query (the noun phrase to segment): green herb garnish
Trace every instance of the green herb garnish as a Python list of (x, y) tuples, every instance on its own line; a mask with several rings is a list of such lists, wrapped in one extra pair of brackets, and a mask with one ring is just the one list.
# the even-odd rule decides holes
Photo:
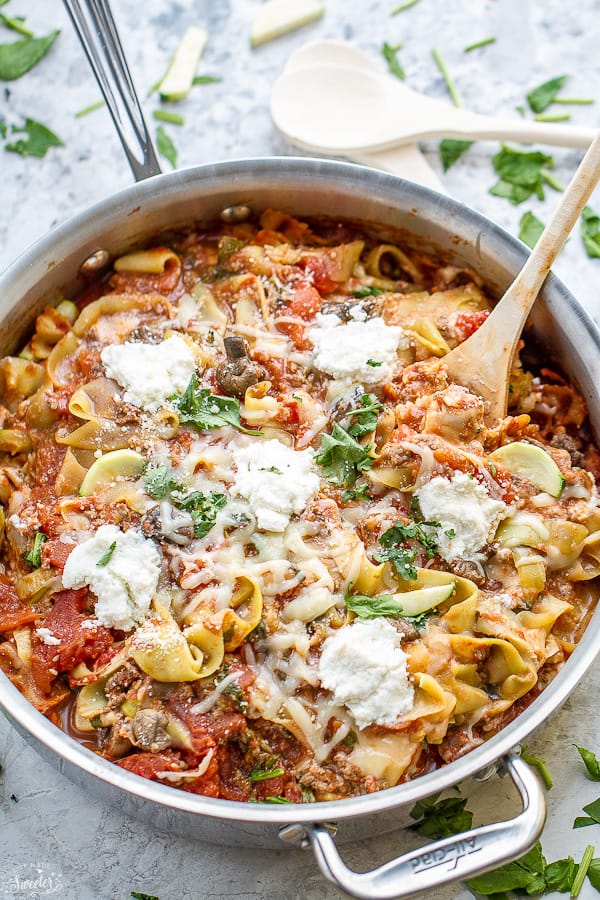
[(378, 361), (373, 359), (368, 359), (366, 364), (372, 367), (379, 367), (383, 365), (382, 361)]
[(46, 54), (50, 49), (61, 31), (55, 30), (46, 36), (38, 38), (29, 37), (7, 44), (0, 44), (0, 80), (7, 81), (17, 80), (33, 68)]
[(95, 566), (101, 567), (105, 567), (109, 562), (112, 557), (117, 545), (115, 540), (113, 541), (105, 552), (97, 562)]
[(155, 120), (169, 123), (181, 126), (184, 125), (185, 120), (180, 114), (174, 113), (166, 110), (158, 109), (153, 111), (153, 116)]
[(370, 296), (377, 296), (385, 291), (381, 288), (373, 286), (368, 286), (364, 285), (351, 292), (352, 296), (358, 298), (362, 298)]
[(248, 777), (249, 781), (252, 783), (260, 782), (283, 775), (285, 771), (282, 767), (275, 767), (267, 770), (262, 770), (256, 769), (251, 772)]
[(431, 52), (434, 60), (442, 76), (449, 94), (455, 106), (461, 108), (463, 104), (455, 84), (438, 50), (433, 48)]
[(391, 594), (383, 594), (376, 596), (369, 596), (357, 594), (353, 595), (349, 593), (350, 585), (345, 590), (344, 601), (348, 609), (361, 619), (373, 619), (381, 616), (390, 617), (401, 617), (412, 623), (418, 629), (423, 628), (430, 616), (435, 614), (435, 610), (431, 609), (417, 615), (407, 615), (403, 610), (402, 603)]
[(592, 751), (581, 746), (575, 745), (585, 765), (587, 772), (589, 778), (594, 781), (600, 781), (600, 762)]
[(368, 498), (369, 483), (364, 483), (357, 488), (344, 490), (341, 496), (341, 501), (344, 503), (355, 500)]
[(270, 796), (263, 798), (260, 802), (274, 804), (291, 804), (293, 802), (280, 795), (277, 796)]
[(248, 710), (248, 704), (242, 688), (234, 681), (229, 684), (222, 690), (222, 694), (227, 696), (234, 701), (238, 711), (244, 714), (246, 714)]
[(492, 160), (494, 168), (500, 179), (490, 190), (490, 194), (508, 199), (514, 205), (520, 204), (534, 194), (541, 200), (545, 199), (543, 187), (545, 181), (544, 170), (554, 167), (553, 158), (539, 151), (523, 151), (504, 145)]
[(87, 106), (75, 113), (75, 118), (80, 118), (85, 116), (105, 106), (106, 105), (104, 100), (100, 100), (96, 102)]
[(569, 76), (561, 76), (549, 80), (543, 83), (529, 92), (526, 96), (529, 105), (532, 111), (538, 114), (542, 113), (554, 102), (557, 95), (563, 87)]
[(398, 51), (403, 47), (401, 43), (394, 45), (384, 42), (381, 48), (381, 52), (387, 63), (389, 71), (394, 75), (401, 80), (405, 80), (405, 73), (397, 57)]
[(600, 797), (583, 808), (583, 811), (588, 815), (584, 816), (576, 817), (573, 824), (573, 828), (577, 828), (586, 827), (597, 824), (600, 824)]
[[(348, 427), (347, 431), (353, 438), (357, 438), (373, 432), (376, 428), (379, 413), (386, 408), (377, 398), (375, 394), (367, 393), (361, 396), (360, 401), (360, 405), (346, 414), (346, 417), (352, 419), (352, 424)], [(375, 363), (375, 365), (381, 365), (381, 363)], [(373, 364), (372, 361), (367, 364)]]
[(438, 801), (439, 794), (417, 803), (410, 812), (411, 818), (420, 820), (410, 827), (420, 835), (436, 839), (447, 837), (469, 830), (472, 826), (473, 813), (466, 809), (467, 799), (453, 797)]
[(146, 493), (155, 500), (163, 499), (167, 495), (169, 484), (169, 474), (170, 468), (166, 465), (160, 465), (158, 466), (146, 468), (144, 475), (144, 484)]
[(484, 47), (492, 44), (496, 42), (496, 37), (488, 37), (472, 43), (468, 45), (464, 48), (464, 52), (468, 53), (476, 49)]
[(41, 532), (37, 532), (34, 539), (34, 543), (32, 549), (22, 557), (33, 567), (38, 569), (41, 565), (41, 556), (43, 545), (48, 539), (46, 535)]
[(11, 133), (17, 134), (23, 133), (27, 136), (5, 145), (5, 150), (16, 153), (25, 157), (31, 156), (39, 158), (43, 158), (51, 147), (64, 147), (63, 141), (45, 125), (27, 117), (23, 127), (12, 126)]
[(202, 538), (210, 531), (215, 524), (218, 512), (227, 504), (227, 495), (211, 491), (208, 495), (198, 491), (194, 491), (184, 497), (177, 492), (172, 492), (170, 498), (172, 505), (189, 513), (192, 517), (195, 537)]
[(157, 896), (139, 892), (132, 891), (130, 896), (136, 900), (159, 900), (161, 899)]
[(393, 9), (390, 14), (392, 15), (396, 15), (403, 11), (407, 10), (417, 4), (420, 0), (406, 0), (398, 6)]
[(176, 168), (177, 162), (177, 151), (175, 146), (170, 138), (164, 130), (162, 126), (159, 126), (156, 133), (156, 146), (158, 153), (166, 159), (170, 163), (173, 168)]
[(448, 171), (451, 166), (473, 145), (473, 141), (453, 139), (443, 139), (438, 146), (444, 172)]
[[(335, 484), (345, 487), (352, 487), (361, 473), (371, 468), (373, 460), (369, 455), (370, 445), (362, 446), (349, 433), (336, 423), (333, 427), (331, 435), (322, 434), (320, 450), (315, 456), (315, 461), (323, 467), (323, 474)], [(359, 420), (358, 427), (365, 427)]]
[(184, 394), (173, 399), (174, 405), (178, 408), (181, 424), (190, 424), (201, 430), (206, 430), (229, 425), (244, 433), (252, 435), (262, 435), (261, 431), (248, 429), (240, 424), (240, 401), (235, 398), (213, 395), (208, 388), (200, 388), (198, 378), (194, 372)]
[(545, 761), (540, 758), (530, 754), (528, 754), (526, 748), (522, 746), (521, 753), (521, 758), (529, 765), (537, 768), (547, 789), (550, 790), (553, 786), (553, 781)]
[(594, 212), (591, 207), (586, 206), (583, 211), (581, 217), (581, 235), (586, 252), (589, 258), (600, 258), (600, 216)]
[[(434, 535), (425, 529), (433, 529), (441, 527), (439, 522), (424, 522), (420, 523), (414, 521), (405, 523), (397, 523), (381, 535), (379, 541), (384, 550), (374, 555), (378, 562), (388, 560), (393, 563), (400, 576), (414, 581), (417, 576), (416, 569), (411, 565), (416, 556), (416, 550), (408, 551), (400, 545), (411, 540), (416, 541), (421, 545), (430, 560), (434, 557), (438, 549), (438, 545)], [(401, 572), (410, 572), (407, 577)]]
[(527, 211), (522, 215), (519, 225), (519, 239), (532, 249), (535, 246), (545, 226), (531, 211)]

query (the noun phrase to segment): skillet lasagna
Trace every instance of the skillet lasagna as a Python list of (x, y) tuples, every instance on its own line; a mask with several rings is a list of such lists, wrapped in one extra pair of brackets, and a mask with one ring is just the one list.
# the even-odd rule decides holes
[(443, 356), (477, 329), (492, 308), (477, 274), (436, 261), (347, 224), (305, 223), (269, 209), (257, 222), (171, 236), (163, 245), (125, 255), (75, 301), (62, 300), (37, 316), (35, 333), (19, 355), (1, 359), (0, 484), (2, 552), (0, 583), (0, 667), (39, 710), (95, 752), (138, 775), (190, 792), (233, 800), (276, 803), (333, 800), (393, 786), (451, 761), (492, 736), (530, 702), (569, 657), (594, 607), (600, 563), (599, 455), (590, 438), (583, 399), (536, 347), (524, 348), (511, 376), (509, 415), (489, 425), (483, 400), (447, 379)]

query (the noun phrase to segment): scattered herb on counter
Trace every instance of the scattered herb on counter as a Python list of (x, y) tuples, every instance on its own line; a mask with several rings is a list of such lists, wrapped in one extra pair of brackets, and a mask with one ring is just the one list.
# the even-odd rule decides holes
[(522, 151), (506, 145), (502, 145), (501, 149), (492, 159), (495, 172), (499, 175), (499, 181), (489, 190), (492, 195), (508, 199), (512, 204), (517, 205), (526, 200), (534, 194), (542, 201), (544, 197), (544, 182), (548, 182), (544, 175), (544, 170), (554, 168), (553, 158), (539, 151)]
[(586, 827), (597, 824), (600, 824), (600, 797), (583, 808), (583, 811), (588, 815), (584, 816), (576, 817), (573, 824), (573, 828), (577, 828)]
[(444, 172), (448, 171), (451, 166), (473, 145), (473, 141), (454, 139), (443, 139), (439, 144), (439, 152)]
[(367, 483), (362, 483), (358, 488), (343, 490), (341, 497), (341, 501), (345, 503), (356, 500), (369, 498), (368, 490), (370, 485)]
[(526, 116), (526, 111), (524, 106), (522, 105), (517, 105), (516, 107), (515, 105), (515, 109), (524, 119)]
[(593, 751), (587, 749), (576, 744), (576, 748), (584, 762), (588, 777), (594, 781), (600, 781), (600, 763)]
[(33, 32), (24, 25), (24, 17), (12, 17), (5, 15), (7, 14), (0, 13), (0, 20), (4, 26), (18, 33), (27, 38), (33, 38), (34, 36)]
[(85, 116), (105, 106), (106, 104), (104, 100), (100, 100), (96, 102), (87, 106), (80, 110), (75, 113), (75, 118), (80, 118)]
[(259, 435), (263, 432), (246, 428), (240, 424), (240, 401), (236, 398), (213, 395), (208, 388), (200, 388), (198, 378), (194, 372), (183, 395), (172, 399), (179, 412), (181, 424), (191, 424), (201, 430), (206, 430), (229, 425), (247, 434)]
[(546, 168), (544, 166), (541, 170), (541, 175), (543, 182), (549, 186), (554, 190), (561, 192), (565, 190), (565, 186)]
[(571, 885), (571, 898), (576, 898), (578, 897), (593, 859), (594, 849), (594, 845), (588, 845), (583, 854), (582, 859), (577, 869), (574, 880)]
[(554, 101), (568, 79), (568, 76), (561, 76), (546, 81), (526, 94), (526, 98), (531, 110), (537, 114), (543, 113)]
[(360, 399), (360, 406), (346, 413), (346, 417), (352, 419), (352, 424), (348, 427), (347, 431), (353, 438), (357, 438), (373, 432), (376, 428), (379, 413), (385, 409), (384, 405), (377, 399), (376, 395), (369, 393), (364, 393)]
[(170, 163), (173, 168), (176, 168), (177, 162), (177, 151), (175, 146), (170, 138), (161, 126), (158, 126), (156, 134), (156, 145), (158, 153), (166, 159)]
[(5, 144), (5, 151), (13, 152), (25, 157), (31, 156), (39, 158), (43, 158), (51, 147), (64, 147), (62, 140), (45, 125), (27, 117), (24, 126), (11, 126), (11, 134), (25, 134), (26, 138), (20, 138), (14, 142)]
[(523, 857), (513, 862), (487, 873), (468, 880), (467, 884), (470, 889), (485, 896), (492, 896), (512, 891), (524, 891), (529, 895), (534, 894), (539, 895), (550, 891), (571, 892), (571, 897), (576, 897), (575, 890), (580, 891), (576, 883), (579, 872), (583, 870), (582, 883), (590, 864), (590, 860), (577, 866), (571, 857), (547, 864), (541, 845), (538, 841), (535, 846)]
[(373, 466), (373, 460), (369, 453), (369, 445), (363, 446), (356, 441), (349, 433), (336, 423), (333, 427), (331, 435), (321, 434), (321, 446), (314, 459), (323, 469), (323, 474), (335, 484), (345, 487), (352, 487), (360, 474)]
[(473, 813), (466, 808), (467, 799), (452, 797), (438, 801), (438, 794), (417, 803), (410, 812), (411, 818), (419, 820), (410, 829), (423, 836), (438, 839), (451, 836), (468, 830), (472, 827)]
[(532, 249), (537, 242), (545, 226), (531, 211), (526, 211), (520, 219), (519, 228), (519, 239)]
[(562, 114), (542, 115), (535, 115), (534, 121), (544, 123), (553, 123), (567, 121), (571, 119), (571, 115), (568, 113), (560, 113)]
[(400, 13), (409, 9), (417, 4), (420, 0), (406, 0), (398, 6), (393, 9), (390, 14), (392, 15), (396, 15)]
[(47, 540), (47, 536), (41, 532), (35, 534), (33, 548), (22, 557), (33, 567), (38, 569), (41, 565), (41, 554), (43, 545)]
[(553, 102), (554, 104), (571, 105), (591, 105), (595, 103), (595, 98), (578, 98), (556, 97)]
[(136, 900), (161, 900), (158, 896), (148, 894), (134, 891), (132, 891), (130, 896)]
[(522, 746), (521, 753), (521, 758), (529, 765), (537, 768), (548, 791), (553, 787), (553, 781), (545, 761), (540, 758), (527, 753), (527, 748)]
[(185, 121), (182, 115), (165, 110), (158, 109), (153, 111), (153, 116), (155, 120), (177, 125), (181, 126), (184, 125)]
[(600, 858), (593, 858), (588, 869), (587, 875), (590, 882), (593, 887), (600, 893)]
[(591, 207), (586, 206), (583, 211), (581, 217), (581, 235), (588, 258), (600, 258), (600, 217)]
[(7, 133), (8, 127), (5, 119), (1, 117), (0, 118), (0, 138), (5, 139), (7, 135)]
[(112, 557), (117, 545), (115, 540), (113, 541), (105, 552), (96, 563), (96, 566), (101, 567), (105, 567), (109, 562)]
[(465, 53), (496, 43), (496, 37), (488, 37), (472, 43), (465, 47), (464, 50)]
[(434, 60), (442, 76), (450, 96), (455, 106), (461, 108), (463, 104), (455, 84), (439, 52), (436, 48), (433, 48), (431, 52)]
[(0, 44), (0, 80), (9, 81), (19, 79), (36, 65), (47, 53), (60, 33), (58, 29), (41, 38), (28, 37), (8, 44)]
[[(216, 83), (223, 81), (219, 76), (204, 75), (194, 76), (194, 78), (191, 85), (195, 86)], [(157, 86), (157, 89), (160, 85), (160, 82)]]
[(405, 80), (405, 73), (397, 57), (398, 51), (403, 47), (401, 43), (394, 45), (384, 42), (381, 48), (381, 52), (387, 63), (390, 72), (401, 80)]

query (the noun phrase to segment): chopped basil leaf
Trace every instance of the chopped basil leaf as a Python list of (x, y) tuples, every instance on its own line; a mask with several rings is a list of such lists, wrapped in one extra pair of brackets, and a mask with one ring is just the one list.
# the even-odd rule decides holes
[(283, 474), (282, 470), (279, 469), (275, 466), (270, 466), (272, 467), (264, 468), (265, 467), (259, 468), (259, 471), (264, 471), (272, 473), (279, 475)]
[(104, 100), (100, 100), (83, 108), (74, 114), (76, 118), (81, 118), (105, 106), (106, 105)]
[(382, 361), (377, 361), (373, 359), (368, 359), (366, 364), (372, 367), (379, 367), (383, 365)]
[(496, 42), (496, 37), (488, 37), (472, 43), (468, 45), (464, 48), (464, 52), (470, 52), (474, 50), (482, 47), (487, 46)]
[[(199, 76), (195, 76), (192, 81), (193, 86), (215, 83), (219, 82), (222, 80), (219, 76), (201, 75)], [(160, 86), (160, 82), (156, 87)]]
[[(366, 393), (361, 396), (360, 401), (360, 406), (347, 413), (347, 418), (352, 418), (352, 423), (347, 430), (349, 435), (355, 438), (358, 438), (366, 434), (372, 433), (376, 428), (379, 413), (386, 408), (380, 402), (374, 394), (370, 393)], [(376, 363), (376, 365), (381, 365), (381, 363)]]
[(170, 502), (177, 508), (186, 511), (191, 515), (194, 526), (194, 537), (199, 538), (205, 537), (215, 524), (218, 512), (227, 504), (227, 495), (211, 491), (209, 495), (198, 491), (194, 491), (187, 495), (182, 497), (176, 492), (171, 493)]
[(581, 217), (581, 235), (586, 252), (589, 258), (600, 258), (600, 218), (591, 207), (586, 206), (583, 211)]
[(547, 865), (544, 872), (547, 891), (556, 891), (561, 893), (565, 893), (570, 891), (578, 868), (571, 856), (565, 859), (558, 860)]
[(342, 486), (352, 486), (360, 474), (373, 466), (373, 460), (369, 455), (370, 445), (362, 446), (346, 431), (336, 423), (333, 427), (331, 435), (322, 434), (320, 450), (315, 456), (315, 461), (323, 467), (323, 474), (335, 484)]
[(600, 781), (600, 762), (592, 751), (581, 746), (575, 745), (585, 765), (587, 772), (589, 778), (594, 781)]
[(594, 888), (600, 893), (600, 858), (594, 858), (591, 862), (587, 873), (589, 881)]
[(401, 43), (394, 45), (384, 42), (381, 48), (381, 52), (387, 63), (389, 71), (394, 75), (401, 80), (405, 80), (405, 73), (401, 65), (398, 60), (397, 55), (402, 46)]
[(232, 682), (223, 689), (222, 694), (231, 698), (234, 702), (239, 712), (246, 714), (248, 710), (248, 704), (242, 688), (236, 683)]
[(294, 393), (292, 396), (293, 399), (300, 403), (303, 403), (303, 399), (301, 396)]
[(468, 880), (467, 884), (470, 889), (478, 893), (488, 896), (513, 890), (525, 890), (528, 894), (541, 893), (546, 887), (545, 873), (547, 866), (540, 842), (537, 842), (531, 850), (520, 859), (487, 873)]
[(490, 189), (490, 193), (496, 196), (505, 198), (515, 205), (525, 201), (534, 193), (540, 200), (544, 199), (543, 183), (544, 179), (542, 169), (554, 167), (553, 158), (539, 151), (522, 151), (503, 144), (501, 149), (492, 159), (494, 169), (499, 176), (499, 181)]
[(33, 32), (23, 24), (24, 20), (22, 17), (10, 17), (4, 14), (0, 13), (0, 21), (8, 28), (28, 38), (33, 38)]
[(438, 50), (433, 48), (431, 52), (434, 60), (444, 80), (446, 87), (454, 105), (459, 108), (463, 106), (461, 99), (455, 84), (447, 69), (447, 68)]
[(522, 746), (521, 753), (521, 758), (529, 765), (537, 768), (547, 789), (550, 790), (553, 786), (553, 781), (547, 766), (545, 762), (541, 758), (528, 754), (526, 748)]
[(0, 44), (0, 80), (9, 81), (18, 79), (32, 69), (47, 53), (60, 33), (58, 29), (41, 38), (28, 37), (8, 44)]
[(368, 498), (369, 483), (365, 483), (354, 489), (343, 490), (341, 497), (341, 501), (344, 503), (355, 500)]
[(153, 111), (153, 116), (155, 120), (162, 121), (177, 125), (184, 125), (185, 120), (180, 114), (174, 113), (166, 110), (158, 109)]
[(159, 126), (156, 133), (156, 145), (158, 153), (166, 159), (170, 163), (173, 168), (176, 168), (177, 162), (177, 151), (175, 146), (170, 138), (161, 126)]
[(473, 813), (466, 809), (467, 799), (453, 797), (438, 801), (439, 794), (418, 802), (409, 813), (413, 819), (420, 819), (410, 829), (421, 835), (435, 839), (447, 837), (469, 830), (472, 826)]
[(148, 894), (134, 891), (131, 891), (131, 898), (134, 898), (134, 900), (161, 900), (158, 896)]
[(145, 491), (154, 499), (159, 500), (166, 496), (168, 488), (168, 479), (169, 469), (165, 464), (145, 469), (144, 480)]
[(531, 211), (527, 211), (522, 215), (519, 225), (519, 239), (532, 249), (535, 246), (545, 226)]
[(583, 808), (583, 812), (587, 814), (585, 817), (577, 817), (574, 822), (573, 828), (587, 827), (591, 825), (600, 824), (600, 797)]
[(254, 770), (249, 774), (248, 778), (251, 783), (260, 782), (283, 775), (285, 770), (280, 767), (276, 767), (269, 770)]
[(444, 172), (448, 171), (451, 166), (473, 145), (473, 141), (453, 139), (443, 139), (439, 145), (440, 158), (442, 162)]
[(64, 146), (62, 140), (53, 132), (41, 123), (31, 119), (27, 118), (24, 126), (20, 127), (13, 126), (10, 133), (25, 133), (26, 137), (5, 145), (5, 150), (17, 153), (23, 157), (31, 156), (39, 158), (43, 158), (50, 147), (60, 147)]
[(41, 555), (43, 544), (47, 541), (47, 537), (43, 532), (39, 532), (35, 535), (33, 547), (28, 553), (24, 554), (24, 559), (33, 567), (38, 569), (41, 565)]
[(259, 435), (263, 432), (248, 429), (240, 424), (240, 401), (235, 398), (213, 395), (208, 388), (200, 388), (198, 378), (194, 372), (183, 395), (175, 397), (173, 401), (179, 412), (181, 424), (191, 424), (202, 430), (208, 430), (222, 426), (229, 425), (247, 434)]
[(101, 567), (105, 567), (109, 562), (112, 557), (117, 545), (115, 540), (113, 541), (105, 552), (97, 562), (95, 566)]
[(382, 288), (371, 286), (362, 286), (352, 291), (352, 296), (359, 298), (363, 298), (369, 296), (376, 296), (384, 292)]
[(557, 95), (563, 87), (569, 76), (560, 76), (547, 81), (530, 91), (526, 96), (529, 106), (534, 113), (543, 113), (554, 101)]
[(403, 610), (402, 603), (391, 594), (382, 594), (377, 596), (353, 595), (349, 593), (350, 586), (345, 590), (344, 601), (348, 610), (352, 612), (361, 619), (373, 619), (381, 616), (392, 617), (402, 617), (419, 629), (425, 625), (430, 616), (435, 614), (435, 610), (431, 609), (417, 615), (407, 615)]

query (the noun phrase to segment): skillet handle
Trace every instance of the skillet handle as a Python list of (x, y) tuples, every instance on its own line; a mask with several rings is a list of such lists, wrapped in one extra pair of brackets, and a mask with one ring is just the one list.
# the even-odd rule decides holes
[(136, 181), (162, 173), (130, 74), (108, 0), (63, 0), (65, 6), (87, 56), (112, 117), (124, 150)]
[(462, 834), (434, 842), (426, 847), (413, 850), (369, 872), (357, 873), (349, 869), (341, 859), (332, 836), (332, 828), (325, 823), (287, 826), (280, 831), (280, 838), (306, 847), (311, 845), (320, 869), (327, 879), (352, 896), (366, 900), (389, 900), (411, 896), (418, 892), (431, 890), (458, 879), (466, 879), (509, 862), (523, 855), (536, 841), (542, 830), (546, 815), (544, 792), (538, 774), (515, 754), (509, 754), (502, 762), (501, 774), (509, 774), (518, 790), (523, 804), (523, 811), (513, 819), (476, 828)]

